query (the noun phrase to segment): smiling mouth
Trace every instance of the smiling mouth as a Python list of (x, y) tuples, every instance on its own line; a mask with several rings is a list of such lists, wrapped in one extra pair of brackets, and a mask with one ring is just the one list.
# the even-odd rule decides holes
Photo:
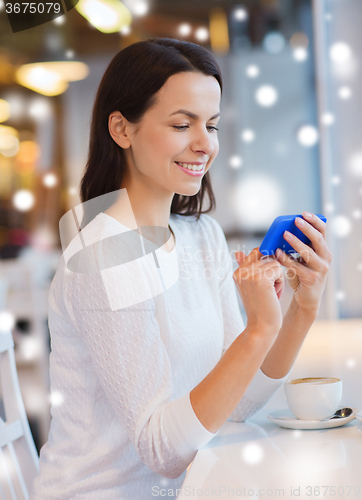
[(206, 163), (204, 163), (200, 165), (185, 163), (175, 161), (175, 163), (184, 168), (191, 171), (198, 172), (202, 172), (205, 168)]

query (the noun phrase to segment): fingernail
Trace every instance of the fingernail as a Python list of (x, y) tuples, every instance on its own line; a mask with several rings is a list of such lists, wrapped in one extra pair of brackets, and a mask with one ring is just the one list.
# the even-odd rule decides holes
[(305, 225), (305, 221), (302, 219), (298, 217), (297, 216), (296, 220), (298, 224), (298, 225), (302, 226)]
[(307, 218), (311, 218), (312, 216), (312, 214), (308, 212), (303, 212), (303, 215)]
[(285, 230), (284, 234), (287, 239), (291, 239), (292, 238), (292, 234), (290, 232), (286, 231)]

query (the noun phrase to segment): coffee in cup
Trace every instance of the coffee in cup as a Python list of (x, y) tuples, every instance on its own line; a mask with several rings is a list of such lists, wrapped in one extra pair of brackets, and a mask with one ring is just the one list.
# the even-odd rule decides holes
[(318, 420), (332, 416), (339, 406), (342, 398), (342, 382), (340, 379), (331, 377), (309, 377), (285, 381), (284, 387), (286, 398), (289, 408), (298, 419), (307, 420)]

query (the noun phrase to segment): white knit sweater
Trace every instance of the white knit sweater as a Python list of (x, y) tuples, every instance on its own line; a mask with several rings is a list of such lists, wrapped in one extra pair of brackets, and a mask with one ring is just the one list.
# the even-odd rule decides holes
[[(117, 300), (126, 300), (130, 294), (123, 281), (125, 264), (93, 273), (69, 272), (64, 253), (61, 258), (49, 292), (49, 324), (51, 337), (50, 378), (54, 404), (51, 408), (52, 421), (48, 441), (40, 451), (40, 472), (34, 482), (30, 500), (147, 500), (152, 498), (152, 487), (157, 486), (175, 491), (181, 487), (188, 466), (194, 458), (197, 451), (216, 435), (205, 429), (194, 413), (189, 398), (190, 391), (204, 379), (234, 340), (245, 329), (239, 309), (236, 286), (232, 278), (233, 267), (225, 237), (220, 225), (210, 216), (204, 214), (199, 218), (171, 214), (170, 224), (176, 239), (176, 246), (168, 254), (162, 247), (155, 252), (161, 267), (156, 274), (150, 273), (150, 260), (141, 259), (137, 261), (153, 294), (151, 298), (127, 308), (117, 308)], [(230, 416), (231, 420), (242, 421), (252, 416), (266, 404), (285, 379), (270, 379), (259, 370), (241, 401)], [(86, 244), (129, 231), (124, 225), (101, 212), (83, 231)], [(167, 286), (163, 269), (178, 267), (178, 279), (163, 290), (157, 278), (161, 273)]]

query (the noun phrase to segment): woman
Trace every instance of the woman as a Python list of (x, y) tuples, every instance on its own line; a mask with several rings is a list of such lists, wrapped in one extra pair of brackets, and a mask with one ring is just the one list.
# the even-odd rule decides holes
[[(239, 267), (232, 276), (232, 264), (224, 234), (219, 224), (206, 213), (214, 208), (214, 198), (208, 173), (219, 150), (217, 135), (222, 87), (221, 71), (211, 53), (198, 45), (171, 39), (157, 38), (136, 43), (119, 52), (110, 63), (98, 89), (93, 112), (88, 163), (81, 183), (81, 197), (84, 204), (83, 241), (97, 243), (92, 249), (97, 272), (71, 269), (69, 255), (60, 261), (49, 295), (49, 321), (52, 344), (50, 359), (51, 390), (61, 395), (62, 403), (51, 408), (52, 420), (49, 438), (40, 453), (40, 473), (34, 483), (31, 500), (73, 499), (86, 500), (148, 499), (161, 494), (174, 498), (198, 449), (209, 442), (227, 419), (243, 421), (261, 409), (281, 385), (291, 368), (302, 343), (318, 312), (331, 255), (325, 243), (325, 224), (312, 214), (300, 228), (313, 242), (313, 250), (294, 238), (291, 243), (305, 260), (298, 262), (286, 256), (263, 259), (257, 247), (248, 255), (237, 252)], [(135, 241), (118, 240), (106, 249), (106, 242), (120, 235), (124, 238), (138, 228), (142, 232), (152, 229), (142, 241), (154, 245), (153, 258), (146, 253), (137, 256)], [(287, 268), (287, 277), (295, 293), (284, 319), (278, 302), (284, 286), (282, 265)], [(245, 327), (238, 307), (236, 287), (240, 294), (248, 316)], [(169, 238), (160, 249), (158, 229), (170, 228)], [(112, 249), (118, 257), (108, 266), (104, 257)], [(210, 207), (202, 212), (205, 193), (209, 197)], [(127, 261), (121, 253), (127, 245), (131, 256)], [(139, 278), (142, 286), (131, 288)]]

